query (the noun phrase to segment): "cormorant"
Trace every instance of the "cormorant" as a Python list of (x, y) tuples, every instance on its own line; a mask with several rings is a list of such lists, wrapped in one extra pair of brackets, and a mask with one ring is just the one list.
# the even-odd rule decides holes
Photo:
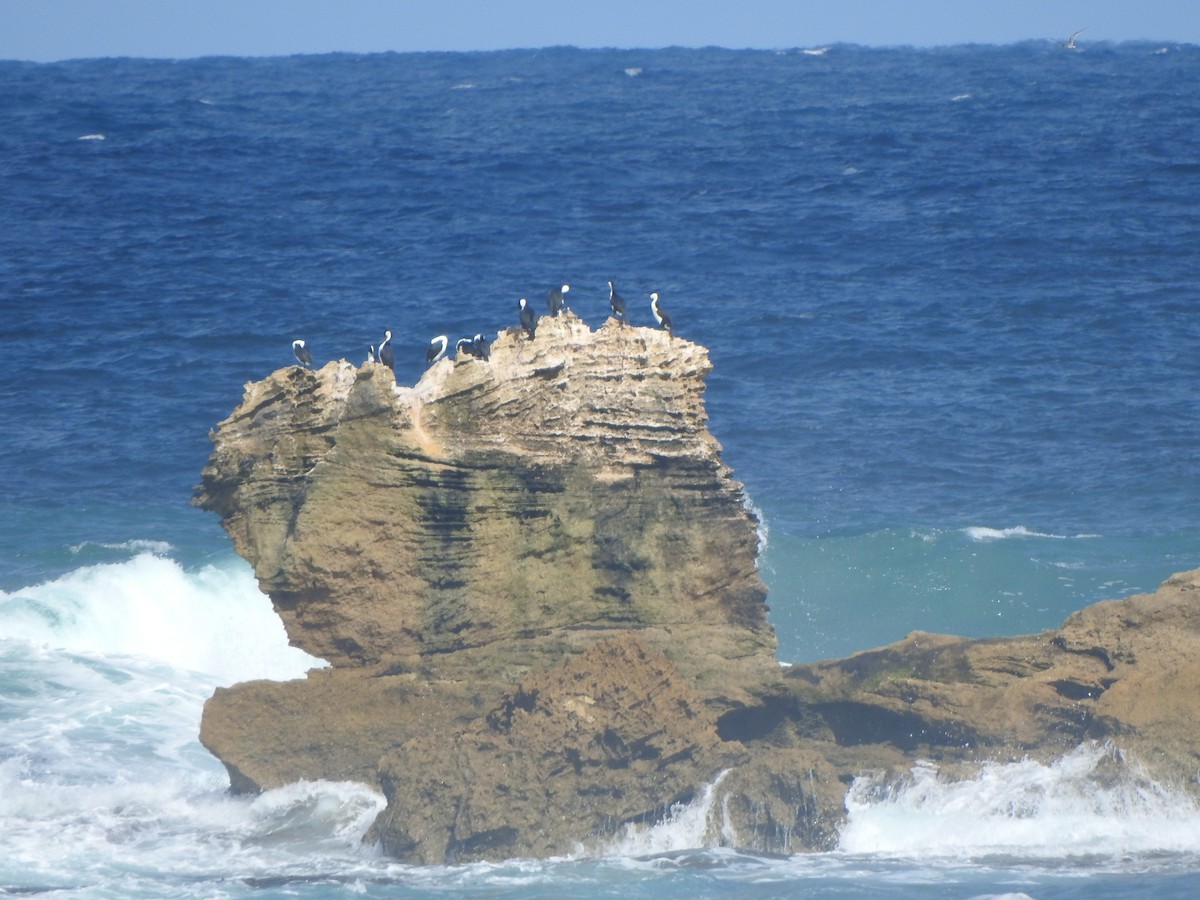
[(608, 284), (610, 288), (610, 306), (612, 310), (613, 316), (619, 319), (622, 325), (627, 324), (626, 311), (626, 302), (615, 290), (614, 282), (609, 279)]
[(562, 284), (561, 287), (552, 288), (548, 293), (547, 297), (549, 310), (551, 315), (556, 316), (560, 315), (565, 305), (565, 299), (564, 295), (568, 293), (570, 289), (569, 284)]
[(659, 325), (666, 330), (669, 335), (673, 336), (672, 322), (669, 315), (660, 305), (659, 293), (657, 291), (650, 293), (652, 312)]
[(425, 356), (427, 367), (431, 366), (441, 358), (446, 352), (448, 344), (448, 337), (445, 335), (438, 335), (431, 340)]
[(527, 302), (526, 298), (522, 297), (519, 302), (520, 304), (520, 323), (530, 339), (534, 338), (537, 325), (537, 315)]
[(312, 367), (313, 361), (310, 351), (307, 349), (305, 340), (301, 339), (297, 339), (292, 342), (294, 354), (299, 364), (306, 367)]
[(377, 355), (378, 361), (394, 371), (394, 354), (390, 343), (393, 333), (389, 330), (385, 330), (385, 338), (378, 349)]

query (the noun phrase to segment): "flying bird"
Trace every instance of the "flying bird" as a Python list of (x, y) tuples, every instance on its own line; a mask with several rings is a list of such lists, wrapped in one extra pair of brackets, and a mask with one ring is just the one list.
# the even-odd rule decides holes
[(1078, 30), (1071, 34), (1064, 46), (1068, 49), (1078, 49), (1076, 42), (1077, 36), (1082, 33), (1082, 31), (1086, 30), (1086, 26)]

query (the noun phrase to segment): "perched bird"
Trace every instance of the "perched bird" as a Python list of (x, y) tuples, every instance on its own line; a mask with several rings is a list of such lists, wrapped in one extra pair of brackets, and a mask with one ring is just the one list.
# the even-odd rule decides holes
[(377, 352), (377, 359), (381, 363), (394, 371), (394, 354), (390, 343), (393, 333), (389, 330), (385, 330), (385, 339), (380, 345)]
[(448, 344), (448, 337), (445, 335), (438, 335), (432, 339), (425, 355), (426, 363), (427, 367), (432, 365), (445, 355)]
[(301, 339), (297, 339), (292, 342), (293, 352), (299, 364), (306, 367), (312, 366), (313, 360), (310, 351), (307, 349), (305, 340)]
[(374, 345), (369, 345), (368, 354), (366, 361), (366, 363), (376, 363), (376, 349)]
[(610, 305), (614, 317), (618, 318), (623, 325), (627, 324), (626, 311), (626, 302), (615, 290), (614, 282), (609, 279), (608, 284), (610, 288)]
[(547, 299), (549, 310), (551, 315), (556, 316), (560, 315), (565, 305), (565, 299), (564, 295), (568, 293), (570, 289), (569, 284), (564, 284), (560, 287), (552, 288), (548, 293)]
[(657, 291), (650, 293), (652, 313), (659, 325), (666, 330), (669, 336), (673, 336), (673, 331), (672, 322), (670, 316), (660, 305), (660, 300), (659, 293)]
[(457, 340), (455, 346), (455, 350), (456, 356), (475, 356), (474, 346), (472, 338), (463, 337)]
[(474, 355), (485, 361), (490, 359), (490, 343), (481, 333), (477, 333), (474, 337), (472, 342)]
[(522, 297), (519, 302), (520, 304), (520, 323), (530, 339), (534, 338), (537, 325), (537, 315), (527, 302), (526, 298)]

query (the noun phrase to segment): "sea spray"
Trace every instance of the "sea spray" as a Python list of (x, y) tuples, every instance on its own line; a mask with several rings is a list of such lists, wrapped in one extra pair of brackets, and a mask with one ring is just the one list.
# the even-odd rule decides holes
[(224, 878), (231, 869), (251, 874), (309, 873), (315, 859), (341, 858), (345, 870), (373, 853), (360, 845), (362, 835), (384, 803), (381, 794), (365, 785), (318, 782), (288, 785), (252, 798), (230, 796), (226, 771), (197, 741), (202, 706), (216, 686), (248, 678), (292, 678), (321, 663), (287, 644), (282, 626), (241, 561), (186, 571), (171, 559), (140, 551), (125, 562), (85, 567), (54, 580), (0, 596), (0, 833), (6, 837), (0, 884), (6, 890), (86, 888), (93, 883), (121, 884), (121, 892), (136, 896), (145, 880), (161, 885), (163, 877)]
[(847, 795), (848, 821), (841, 834), (840, 850), (852, 853), (893, 854), (906, 857), (971, 859), (1001, 854), (1032, 859), (1162, 853), (1200, 853), (1200, 808), (1192, 797), (1150, 779), (1138, 764), (1108, 745), (1086, 744), (1047, 765), (1033, 760), (983, 765), (975, 777), (959, 781), (945, 777), (934, 762), (919, 762), (900, 783), (883, 783), (872, 777), (857, 778)]
[(604, 855), (641, 857), (712, 846), (729, 841), (736, 842), (736, 836), (724, 816), (724, 806), (716, 803), (719, 786), (730, 772), (724, 769), (690, 802), (674, 804), (658, 822), (648, 826), (626, 825), (623, 833), (606, 851)]
[(180, 669), (207, 673), (220, 685), (257, 678), (283, 679), (301, 677), (308, 669), (324, 663), (289, 645), (281, 622), (272, 609), (269, 599), (259, 591), (248, 565), (237, 559), (187, 572), (175, 561), (150, 552), (141, 552), (124, 562), (81, 567), (57, 579), (11, 592), (0, 592), (0, 640), (25, 640), (47, 647), (85, 653), (147, 657)]

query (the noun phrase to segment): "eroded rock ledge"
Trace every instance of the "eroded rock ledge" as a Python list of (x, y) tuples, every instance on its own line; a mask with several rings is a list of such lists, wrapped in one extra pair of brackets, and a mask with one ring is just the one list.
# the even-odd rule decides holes
[(205, 707), (200, 739), (228, 767), (234, 790), (253, 791), (302, 779), (351, 779), (380, 786), (389, 802), (368, 836), (396, 857), (421, 864), (596, 850), (719, 782), (707, 842), (782, 853), (833, 847), (845, 815), (845, 790), (858, 774), (900, 779), (918, 758), (936, 760), (948, 776), (969, 776), (977, 763), (1033, 756), (1049, 760), (1087, 741), (1110, 741), (1155, 776), (1194, 791), (1200, 757), (1200, 570), (1173, 577), (1156, 594), (1089, 606), (1052, 632), (992, 641), (922, 634), (842, 660), (780, 669), (756, 563), (757, 524), (707, 428), (702, 393), (709, 362), (704, 348), (658, 331), (609, 323), (597, 331), (568, 315), (542, 319), (534, 341), (513, 330), (496, 340), (491, 360), (441, 360), (412, 388), (398, 387), (385, 367), (332, 362), (316, 372), (290, 366), (248, 386), (241, 406), (218, 427), (197, 502), (217, 513), (282, 618), (292, 642), (332, 664), (296, 682), (248, 682), (218, 691)]

